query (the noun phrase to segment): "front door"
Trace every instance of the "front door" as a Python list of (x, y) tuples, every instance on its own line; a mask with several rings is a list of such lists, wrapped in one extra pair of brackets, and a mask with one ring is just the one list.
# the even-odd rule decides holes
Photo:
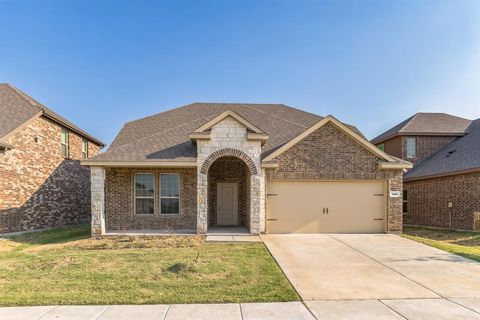
[(217, 183), (217, 225), (222, 226), (229, 226), (238, 225), (238, 183)]

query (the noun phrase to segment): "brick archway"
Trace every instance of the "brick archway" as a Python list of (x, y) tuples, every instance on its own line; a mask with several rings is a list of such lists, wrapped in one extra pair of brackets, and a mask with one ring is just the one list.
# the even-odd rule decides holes
[(237, 149), (229, 148), (223, 148), (225, 149), (218, 150), (209, 155), (208, 157), (204, 162), (201, 168), (200, 172), (203, 174), (207, 174), (209, 168), (213, 163), (216, 160), (222, 157), (228, 156), (232, 156), (237, 157), (243, 160), (249, 169), (252, 176), (253, 175), (257, 175), (258, 173), (256, 166), (252, 159), (244, 152)]

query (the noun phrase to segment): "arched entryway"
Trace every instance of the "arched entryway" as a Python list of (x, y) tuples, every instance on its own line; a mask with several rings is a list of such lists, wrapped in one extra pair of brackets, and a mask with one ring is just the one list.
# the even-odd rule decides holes
[(213, 161), (208, 168), (207, 172), (208, 190), (207, 196), (208, 200), (208, 219), (207, 217), (208, 228), (229, 227), (233, 226), (244, 227), (248, 230), (250, 229), (250, 182), (251, 172), (249, 167), (244, 160), (236, 156), (226, 155), (218, 158)]

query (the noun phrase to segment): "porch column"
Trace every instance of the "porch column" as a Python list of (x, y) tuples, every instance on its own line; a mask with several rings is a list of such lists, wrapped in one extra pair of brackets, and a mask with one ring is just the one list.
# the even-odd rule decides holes
[(260, 171), (257, 175), (251, 175), (250, 182), (250, 234), (259, 234), (261, 231), (261, 210), (262, 206), (261, 199), (261, 189), (262, 182), (261, 184), (262, 176)]
[(208, 182), (208, 178), (207, 174), (201, 173), (199, 168), (197, 171), (197, 232), (201, 234), (206, 234), (208, 227), (208, 207), (207, 198)]
[(266, 169), (262, 167), (261, 171), (260, 190), (260, 232), (266, 232)]
[(90, 170), (91, 170), (91, 236), (99, 236), (105, 234), (105, 169), (102, 167), (98, 167), (92, 166)]

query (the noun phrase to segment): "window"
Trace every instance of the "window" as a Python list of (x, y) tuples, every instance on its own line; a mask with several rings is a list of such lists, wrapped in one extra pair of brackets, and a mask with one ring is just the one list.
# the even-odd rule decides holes
[(82, 141), (82, 159), (87, 159), (88, 157), (88, 140), (84, 139)]
[(406, 148), (407, 158), (415, 158), (416, 156), (416, 138), (414, 137), (410, 137), (406, 138)]
[(377, 146), (381, 151), (385, 151), (384, 144), (381, 144)]
[(408, 194), (407, 190), (403, 190), (402, 208), (402, 212), (405, 214), (407, 213), (408, 205)]
[(180, 195), (179, 188), (180, 181), (178, 174), (160, 174), (160, 214), (179, 214), (179, 199)]
[(154, 174), (135, 174), (135, 214), (154, 214), (154, 182), (155, 178)]
[(62, 128), (61, 131), (61, 153), (63, 157), (67, 158), (69, 155), (69, 137), (68, 132), (67, 130)]

